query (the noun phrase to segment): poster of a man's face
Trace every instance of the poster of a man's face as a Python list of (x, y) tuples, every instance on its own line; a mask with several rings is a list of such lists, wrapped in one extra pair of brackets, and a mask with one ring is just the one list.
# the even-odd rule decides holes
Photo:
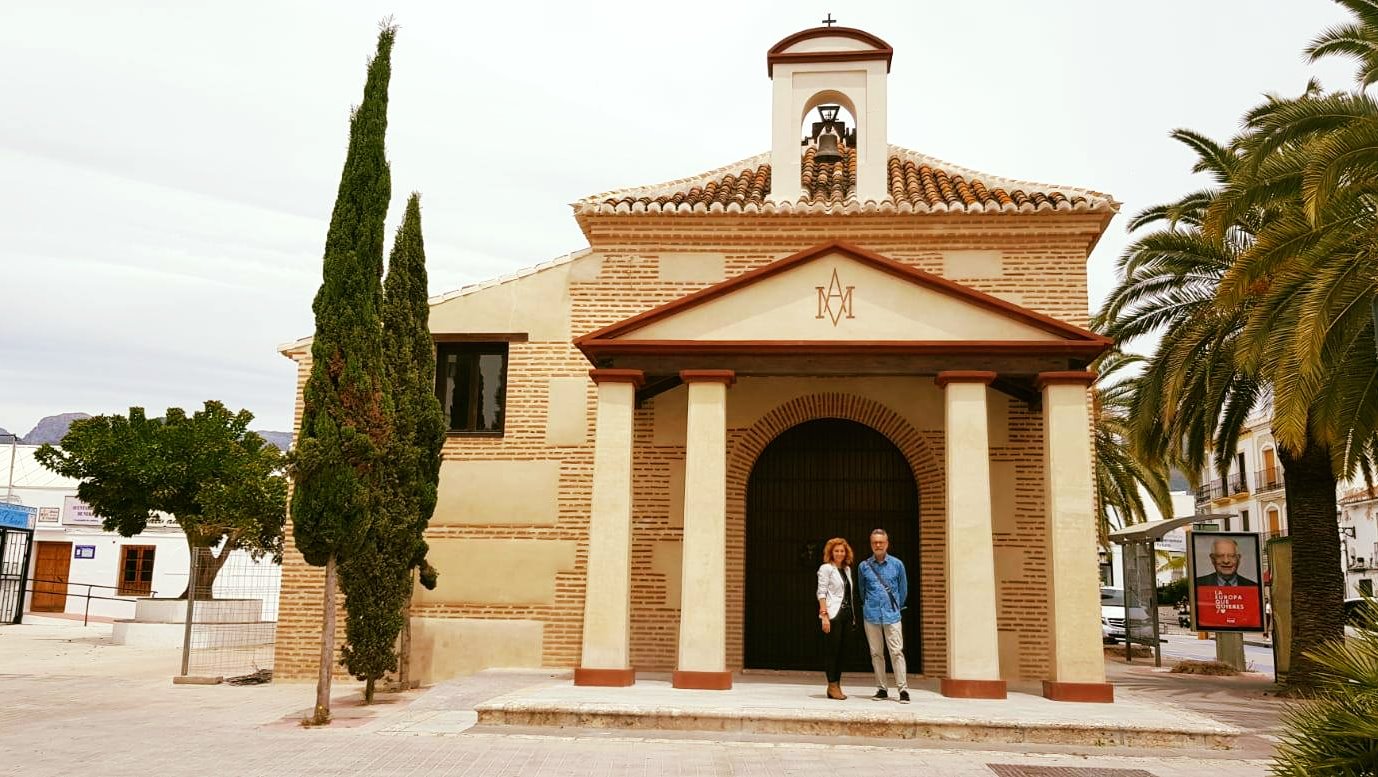
[(1258, 536), (1250, 533), (1194, 532), (1192, 536), (1191, 571), (1193, 582), (1192, 609), (1197, 629), (1205, 631), (1262, 631), (1264, 625)]

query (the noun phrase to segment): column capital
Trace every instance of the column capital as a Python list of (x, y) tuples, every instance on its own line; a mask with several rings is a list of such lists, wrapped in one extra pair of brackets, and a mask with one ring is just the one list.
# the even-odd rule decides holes
[(590, 378), (597, 384), (619, 382), (630, 383), (639, 388), (644, 384), (644, 374), (643, 370), (596, 368), (589, 371)]
[(941, 389), (952, 383), (980, 383), (989, 386), (997, 377), (997, 373), (993, 371), (963, 370), (940, 371), (934, 379), (937, 386)]
[(1090, 386), (1095, 380), (1097, 376), (1093, 370), (1083, 370), (1081, 371), (1058, 371), (1042, 372), (1037, 375), (1036, 382), (1037, 389), (1041, 391), (1046, 387), (1052, 385), (1079, 385), (1085, 387)]
[(730, 387), (735, 381), (735, 372), (731, 370), (683, 370), (678, 374), (684, 383), (703, 382), (719, 382)]

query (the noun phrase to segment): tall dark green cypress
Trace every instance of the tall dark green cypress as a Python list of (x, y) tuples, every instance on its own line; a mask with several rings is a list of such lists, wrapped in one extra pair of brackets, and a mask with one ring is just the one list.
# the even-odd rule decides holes
[(390, 57), (397, 28), (386, 21), (379, 32), (376, 53), (369, 63), (362, 101), (351, 113), (349, 146), (324, 248), (322, 284), (312, 305), (316, 320), (311, 372), (303, 392), (303, 415), (293, 462), (294, 486), (291, 509), (294, 542), (309, 564), (325, 567), (322, 646), (313, 723), (328, 724), (335, 621), (336, 566), (349, 560), (379, 509), (382, 473), (379, 464), (389, 449), (393, 429), (392, 406), (383, 372), (381, 312), (384, 229), (390, 198), (390, 172), (385, 153)]
[(412, 587), (412, 569), (425, 564), (426, 545), (422, 536), (435, 507), (444, 421), (434, 387), (436, 358), (428, 323), (429, 303), (418, 194), (411, 194), (391, 252), (384, 289), (383, 320), (384, 373), (395, 408), (393, 433), (383, 467), (383, 505), (360, 550), (341, 569), (341, 583), (346, 596), (346, 664), (351, 674), (366, 682), (365, 701), (371, 704), (376, 680), (399, 667), (395, 646), (400, 632), (404, 633)]

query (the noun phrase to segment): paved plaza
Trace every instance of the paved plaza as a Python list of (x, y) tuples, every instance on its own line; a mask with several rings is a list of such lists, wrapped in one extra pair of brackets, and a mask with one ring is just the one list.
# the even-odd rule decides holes
[[(1116, 776), (1263, 775), (1276, 727), (1277, 702), (1261, 697), (1266, 680), (1169, 677), (1142, 667), (1108, 667), (1123, 692), (1141, 700), (1158, 695), (1178, 707), (1248, 731), (1232, 751), (1156, 750), (1090, 746), (935, 742), (764, 734), (496, 727), (475, 726), (475, 708), (484, 702), (566, 683), (554, 675), (531, 672), (492, 672), (414, 692), (382, 697), (384, 703), (360, 708), (356, 683), (336, 684), (335, 723), (328, 729), (304, 729), (298, 723), (312, 703), (313, 685), (281, 683), (252, 686), (173, 686), (178, 659), (176, 650), (149, 650), (109, 644), (109, 624), (43, 623), (0, 628), (0, 769), (0, 774), (59, 775), (335, 775), (800, 775), (866, 769), (894, 775), (997, 775), (994, 765), (1143, 770), (1103, 774)], [(1095, 777), (1096, 771), (1068, 771), (1066, 777)]]

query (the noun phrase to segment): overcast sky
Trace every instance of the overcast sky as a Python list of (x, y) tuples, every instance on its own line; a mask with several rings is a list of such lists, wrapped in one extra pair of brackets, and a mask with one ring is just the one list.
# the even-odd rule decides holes
[[(1224, 139), (1263, 92), (1297, 93), (1312, 74), (1334, 89), (1353, 80), (1348, 63), (1306, 64), (1299, 51), (1321, 28), (1345, 17), (1330, 0), (1168, 0), (1155, 3), (1085, 2), (652, 3), (232, 2), (67, 2), (44, 0), (0, 9), (0, 270), (0, 425), (23, 435), (44, 415), (72, 411), (109, 414), (139, 404), (153, 411), (215, 399), (255, 412), (259, 428), (290, 430), (295, 372), (276, 346), (313, 332), (310, 304), (319, 282), (322, 246), (344, 155), (349, 107), (358, 101), (379, 19), (392, 13), (401, 27), (393, 58), (388, 146), (394, 189), (390, 236), (409, 190), (420, 190), (432, 293), (438, 293), (548, 260), (586, 245), (567, 204), (588, 194), (695, 174), (769, 149), (770, 102), (764, 52), (778, 40), (831, 14), (888, 41), (896, 50), (889, 85), (890, 142), (995, 175), (1093, 188), (1117, 196), (1127, 214), (1200, 186), (1189, 173), (1191, 154), (1166, 136), (1173, 127), (1190, 127)], [(1093, 307), (1113, 282), (1113, 262), (1126, 243), (1122, 214), (1089, 262)]]

